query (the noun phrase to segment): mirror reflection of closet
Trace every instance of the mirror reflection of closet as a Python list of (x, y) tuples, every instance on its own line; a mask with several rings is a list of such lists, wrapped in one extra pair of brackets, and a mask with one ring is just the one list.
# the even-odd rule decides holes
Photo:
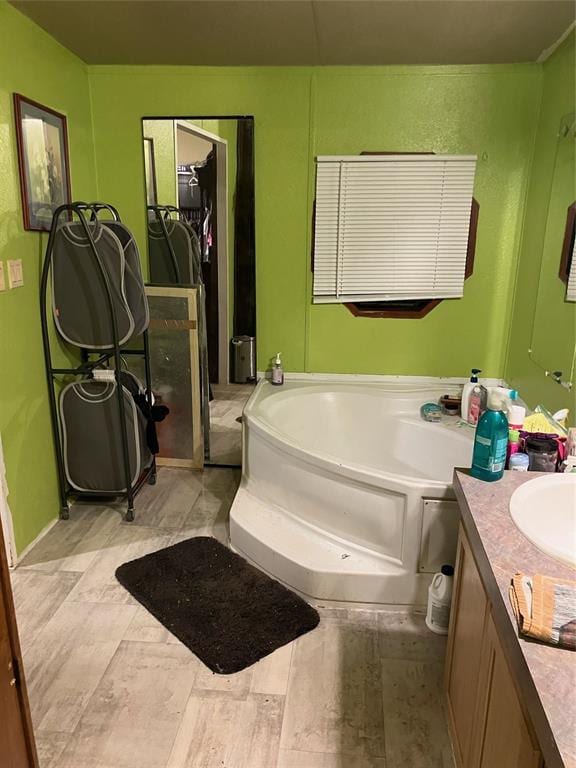
[(559, 125), (556, 145), (554, 170), (550, 193), (545, 236), (541, 261), (538, 294), (534, 312), (530, 356), (540, 367), (566, 386), (574, 382), (574, 369), (576, 358), (576, 303), (567, 300), (567, 283), (558, 275), (569, 208), (576, 198), (576, 178), (574, 173), (576, 157), (576, 114), (570, 113), (562, 117)]
[[(256, 383), (255, 334), (254, 151), (254, 124), (253, 117), (216, 117), (144, 118), (142, 123), (148, 224), (148, 249), (151, 285), (191, 285), (198, 279), (204, 284), (207, 357), (201, 359), (205, 376), (205, 407), (209, 422), (209, 434), (205, 435), (205, 463), (228, 466), (241, 466), (241, 412)], [(175, 231), (175, 220), (181, 221), (192, 235), (199, 256), (199, 272), (188, 270)]]

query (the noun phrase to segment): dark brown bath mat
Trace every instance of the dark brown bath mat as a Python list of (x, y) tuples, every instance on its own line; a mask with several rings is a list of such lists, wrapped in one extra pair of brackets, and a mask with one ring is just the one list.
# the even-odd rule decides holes
[(317, 626), (319, 622), (319, 614), (296, 594), (254, 567), (212, 537), (195, 537), (121, 565), (116, 571), (117, 580), (173, 634), (215, 673), (228, 674), (240, 671)]

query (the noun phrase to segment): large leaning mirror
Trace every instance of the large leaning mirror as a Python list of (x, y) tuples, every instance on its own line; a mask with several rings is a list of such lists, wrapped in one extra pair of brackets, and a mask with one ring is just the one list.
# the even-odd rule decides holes
[[(254, 186), (254, 122), (252, 117), (188, 117), (178, 118), (143, 118), (142, 126), (148, 229), (149, 282), (156, 286), (197, 286), (203, 307), (199, 327), (205, 449), (205, 464), (241, 466), (241, 418), (242, 409), (256, 382), (255, 334), (256, 330)], [(178, 411), (178, 403), (174, 400), (171, 410)]]
[(574, 112), (561, 118), (557, 137), (553, 177), (550, 192), (546, 228), (540, 270), (538, 294), (534, 314), (530, 354), (532, 360), (566, 387), (574, 383), (574, 368), (576, 357), (576, 303), (569, 300), (566, 282), (558, 272), (563, 251), (569, 209), (576, 199), (575, 153), (576, 143), (576, 120)]

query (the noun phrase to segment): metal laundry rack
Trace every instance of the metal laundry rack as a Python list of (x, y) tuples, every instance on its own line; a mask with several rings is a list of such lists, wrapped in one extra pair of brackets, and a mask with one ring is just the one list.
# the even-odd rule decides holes
[[(69, 519), (69, 498), (117, 497), (125, 498), (127, 506), (125, 518), (128, 522), (134, 521), (134, 498), (145, 483), (154, 484), (156, 480), (156, 467), (154, 457), (149, 467), (133, 482), (131, 476), (127, 425), (123, 389), (120, 379), (123, 356), (141, 356), (144, 361), (147, 406), (152, 407), (152, 393), (148, 333), (145, 329), (142, 334), (142, 349), (128, 348), (119, 344), (117, 316), (112, 295), (109, 277), (97, 250), (85, 214), (90, 211), (90, 221), (95, 223), (101, 211), (108, 211), (117, 222), (121, 221), (118, 212), (112, 205), (99, 202), (91, 203), (77, 202), (60, 206), (54, 211), (42, 272), (40, 290), (41, 327), (54, 443), (57, 463), (61, 519)], [(61, 426), (59, 418), (55, 388), (60, 376), (90, 377), (96, 367), (108, 364), (113, 363), (121, 437), (123, 468), (125, 491), (80, 491), (72, 487), (67, 479), (65, 470)], [(112, 347), (104, 351), (80, 348), (81, 364), (75, 367), (58, 367), (53, 361), (47, 315), (47, 293), (49, 277), (53, 263), (54, 242), (58, 227), (63, 219), (72, 220), (75, 214), (78, 218), (90, 249), (107, 298), (107, 307), (102, 310), (108, 313), (112, 335)]]
[(174, 276), (170, 284), (179, 285), (189, 285), (197, 288), (199, 315), (198, 319), (200, 342), (200, 355), (201, 405), (204, 451), (205, 460), (210, 460), (210, 390), (208, 360), (207, 325), (206, 320), (206, 296), (202, 270), (201, 258), (194, 260), (191, 271), (192, 283), (188, 283), (183, 280), (172, 240), (166, 224), (166, 220), (171, 220), (172, 215), (176, 215), (178, 221), (186, 227), (190, 238), (197, 237), (186, 218), (185, 214), (180, 208), (170, 205), (148, 205), (148, 211), (154, 214), (156, 220), (159, 224), (168, 249), (170, 268), (169, 272)]

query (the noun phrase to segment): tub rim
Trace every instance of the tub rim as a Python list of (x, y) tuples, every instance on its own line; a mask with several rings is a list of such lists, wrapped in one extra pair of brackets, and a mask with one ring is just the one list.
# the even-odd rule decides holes
[[(404, 474), (396, 474), (348, 461), (342, 461), (328, 455), (306, 448), (294, 440), (286, 433), (265, 422), (254, 414), (254, 406), (260, 399), (262, 389), (274, 386), (265, 379), (261, 379), (258, 383), (243, 410), (243, 426), (255, 432), (259, 437), (272, 446), (294, 457), (330, 473), (346, 477), (362, 484), (380, 488), (385, 487), (391, 490), (396, 488), (417, 490), (425, 497), (427, 489), (436, 498), (453, 498), (452, 481), (445, 481)], [(316, 378), (312, 380), (290, 379), (288, 383), (300, 384), (294, 390), (302, 388), (322, 390), (322, 386), (343, 384), (355, 386), (359, 389), (377, 389), (400, 394), (419, 391), (431, 391), (439, 389), (441, 382), (431, 383), (414, 382), (413, 386), (406, 382), (365, 382), (337, 381), (333, 378), (324, 380)], [(243, 444), (246, 439), (246, 432), (243, 432)], [(274, 396), (272, 391), (267, 397)], [(444, 491), (440, 496), (439, 491)]]

